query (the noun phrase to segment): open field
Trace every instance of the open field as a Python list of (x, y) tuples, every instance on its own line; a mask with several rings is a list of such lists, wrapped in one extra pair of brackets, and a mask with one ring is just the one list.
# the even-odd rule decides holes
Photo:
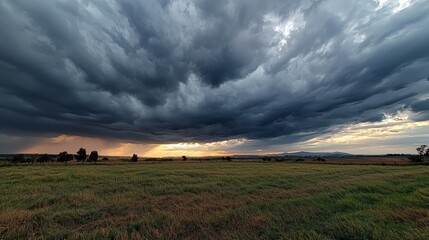
[(73, 239), (98, 239), (102, 238), (123, 239), (169, 239), (176, 238), (199, 239), (356, 239), (429, 239), (429, 166), (373, 166), (260, 162), (170, 162), (155, 164), (146, 162), (137, 164), (97, 165), (56, 164), (4, 166), (0, 168), (0, 239), (30, 238)]

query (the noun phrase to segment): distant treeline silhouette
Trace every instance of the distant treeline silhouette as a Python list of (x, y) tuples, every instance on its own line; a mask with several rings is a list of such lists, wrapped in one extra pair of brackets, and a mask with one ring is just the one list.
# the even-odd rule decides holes
[[(15, 155), (10, 159), (5, 160), (14, 163), (47, 163), (52, 162), (67, 163), (70, 161), (75, 160), (82, 163), (88, 162), (89, 163), (97, 163), (99, 160), (99, 155), (97, 151), (91, 151), (89, 156), (85, 148), (81, 147), (74, 155), (65, 151), (61, 152), (57, 155), (49, 154), (19, 154)], [(419, 164), (429, 164), (429, 145), (422, 145), (416, 149), (417, 151), (416, 155), (392, 154), (388, 154), (385, 156), (408, 156), (409, 161)], [(260, 158), (265, 162), (274, 162), (293, 161), (291, 158), (282, 156), (264, 156)], [(233, 157), (227, 156), (226, 157), (204, 158), (194, 158), (192, 159), (201, 161), (206, 160), (215, 160), (232, 161)], [(143, 161), (173, 161), (173, 158), (147, 158)], [(138, 154), (134, 154), (127, 160), (131, 162), (139, 162)], [(311, 158), (314, 163), (314, 161), (321, 162), (326, 162), (326, 159), (319, 157), (315, 158)], [(304, 162), (305, 158), (298, 158), (293, 160), (296, 162)], [(190, 159), (186, 156), (181, 156), (182, 161), (186, 161)], [(101, 161), (108, 161), (109, 157), (103, 157)]]
[[(99, 155), (97, 151), (91, 151), (89, 155), (87, 155), (86, 149), (81, 147), (74, 155), (70, 154), (66, 151), (61, 152), (57, 155), (42, 154), (37, 156), (31, 155), (26, 158), (25, 154), (18, 154), (14, 156), (11, 160), (12, 163), (38, 163), (59, 162), (66, 163), (72, 160), (76, 160), (78, 162), (82, 162), (82, 163), (86, 162), (95, 163), (99, 160)], [(138, 156), (134, 153), (130, 160), (132, 162), (138, 162)], [(108, 157), (104, 157), (100, 160), (105, 161), (109, 161)]]

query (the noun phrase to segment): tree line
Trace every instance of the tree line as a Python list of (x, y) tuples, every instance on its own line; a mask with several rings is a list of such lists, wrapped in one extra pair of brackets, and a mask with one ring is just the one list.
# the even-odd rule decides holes
[[(60, 152), (57, 156), (54, 155), (44, 154), (38, 156), (37, 158), (33, 156), (26, 158), (24, 154), (19, 154), (14, 156), (11, 160), (12, 163), (38, 163), (59, 162), (66, 163), (73, 160), (84, 163), (84, 162), (95, 163), (99, 160), (99, 156), (98, 151), (91, 151), (88, 156), (86, 149), (81, 147), (75, 154), (68, 153), (67, 151)], [(133, 154), (130, 160), (132, 162), (137, 162), (138, 158), (137, 154)], [(106, 157), (104, 157), (100, 160), (106, 161), (110, 160)]]

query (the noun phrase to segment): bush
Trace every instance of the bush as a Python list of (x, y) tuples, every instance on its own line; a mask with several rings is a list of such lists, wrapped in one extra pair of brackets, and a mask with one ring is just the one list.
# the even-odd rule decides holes
[(286, 158), (280, 157), (276, 157), (275, 160), (277, 162), (283, 162), (287, 160)]
[(315, 160), (317, 161), (321, 161), (323, 162), (327, 161), (323, 158), (319, 157)]
[(413, 162), (422, 162), (422, 156), (418, 155), (411, 155), (407, 157), (409, 158), (408, 159)]

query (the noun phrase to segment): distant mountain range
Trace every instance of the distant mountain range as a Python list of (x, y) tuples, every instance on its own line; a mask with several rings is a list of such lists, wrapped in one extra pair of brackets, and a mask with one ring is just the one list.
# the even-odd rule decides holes
[(338, 157), (349, 156), (353, 156), (353, 154), (342, 152), (311, 152), (299, 151), (301, 152), (285, 153), (273, 155), (269, 155), (272, 156), (288, 156), (305, 157), (313, 156), (318, 157)]
[(258, 155), (238, 155), (232, 156), (235, 158), (259, 158), (263, 156), (280, 157), (337, 157), (354, 156), (353, 154), (342, 152), (309, 152), (299, 151), (301, 152), (286, 153), (288, 152), (278, 154)]

